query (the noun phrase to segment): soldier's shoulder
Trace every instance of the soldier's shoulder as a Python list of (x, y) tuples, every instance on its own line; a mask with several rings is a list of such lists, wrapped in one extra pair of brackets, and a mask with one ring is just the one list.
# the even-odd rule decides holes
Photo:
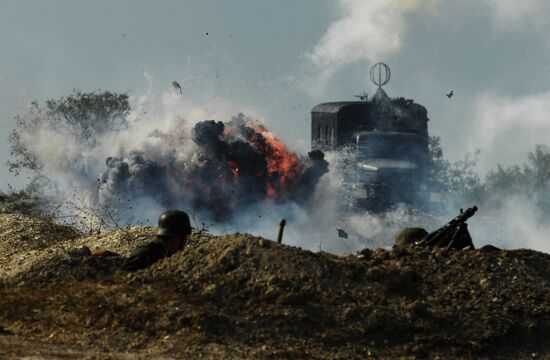
[(395, 241), (395, 245), (398, 247), (404, 247), (412, 245), (416, 242), (421, 240), (426, 237), (428, 233), (425, 229), (418, 227), (407, 227), (402, 229), (396, 234)]
[(164, 247), (160, 240), (156, 239), (149, 242), (143, 244), (137, 247), (132, 253), (137, 252), (141, 253), (142, 252), (164, 252)]
[(126, 260), (122, 266), (122, 270), (132, 271), (142, 269), (163, 258), (167, 255), (163, 244), (159, 240), (155, 240), (148, 243), (143, 244), (137, 247), (130, 255)]

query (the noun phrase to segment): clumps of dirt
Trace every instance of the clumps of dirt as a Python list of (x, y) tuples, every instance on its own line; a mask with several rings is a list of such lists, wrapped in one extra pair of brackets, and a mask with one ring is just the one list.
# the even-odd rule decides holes
[(26, 189), (16, 191), (12, 188), (8, 193), (0, 192), (0, 213), (8, 214), (22, 214), (30, 216), (42, 216), (45, 202), (41, 197), (36, 195), (35, 189), (31, 186)]
[(0, 280), (7, 276), (10, 276), (29, 267), (36, 261), (41, 258), (46, 254), (52, 254), (59, 248), (73, 241), (81, 236), (79, 232), (71, 227), (59, 225), (49, 220), (31, 217), (20, 214), (0, 214)]
[[(139, 245), (152, 241), (156, 237), (157, 228), (150, 226), (135, 226), (127, 228), (115, 230), (106, 234), (99, 235), (88, 237), (84, 237), (71, 242), (73, 247), (86, 246), (92, 250), (99, 249), (105, 249), (119, 254), (123, 256), (127, 256)], [(195, 231), (189, 238), (186, 245), (191, 246), (204, 242), (210, 241), (214, 236), (204, 231)]]
[(72, 246), (40, 260), (27, 269), (5, 279), (0, 289), (0, 324), (19, 337), (45, 339), (78, 347), (106, 357), (113, 353), (148, 354), (152, 357), (185, 358), (343, 358), (393, 357), (428, 358), (536, 358), (550, 355), (547, 335), (550, 331), (550, 255), (528, 250), (507, 251), (489, 247), (478, 250), (444, 252), (440, 249), (416, 248), (389, 250), (364, 250), (356, 255), (341, 256), (307, 251), (246, 234), (217, 237), (203, 233), (193, 233), (187, 248), (137, 273), (124, 273), (118, 269), (123, 257), (91, 257), (90, 249), (100, 247), (125, 255), (136, 245), (149, 240), (155, 229), (137, 227), (98, 237), (76, 239)]
[[(313, 253), (247, 235), (231, 235), (191, 248), (145, 270), (138, 276), (131, 276), (131, 283), (167, 288), (177, 279), (177, 291), (196, 296), (213, 304), (218, 317), (209, 327), (214, 338), (219, 327), (240, 328), (234, 323), (241, 324), (241, 341), (259, 342), (274, 347), (287, 342), (299, 346), (311, 342), (330, 356), (340, 354), (331, 347), (353, 348), (355, 354), (368, 355), (360, 349), (383, 354), (407, 354), (423, 357), (431, 354), (462, 356), (522, 352), (533, 347), (533, 353), (550, 351), (545, 334), (550, 333), (550, 255), (527, 250), (505, 251), (490, 247), (479, 250), (445, 252), (439, 249), (379, 250), (365, 250), (358, 256), (341, 257), (323, 253)], [(242, 324), (239, 319), (254, 319), (253, 324)], [(225, 341), (227, 333), (223, 332), (220, 341)], [(171, 314), (170, 307), (162, 311)]]
[(289, 304), (303, 304), (307, 301), (333, 301), (333, 288), (350, 289), (363, 279), (366, 270), (363, 263), (352, 256), (343, 258), (325, 253), (314, 253), (246, 234), (236, 234), (222, 237), (190, 247), (168, 259), (150, 267), (134, 278), (138, 282), (144, 283), (168, 281), (179, 278), (179, 285), (187, 287), (190, 292), (197, 293), (215, 299), (223, 293), (223, 301), (233, 300), (241, 302), (245, 307), (251, 302), (266, 301), (270, 303)]
[(122, 265), (124, 258), (118, 255), (97, 257), (91, 255), (90, 249), (86, 247), (82, 247), (63, 252), (58, 252), (49, 256), (39, 258), (40, 261), (36, 261), (24, 271), (19, 272), (4, 280), (10, 284), (17, 284), (17, 286), (27, 286), (24, 284), (39, 284), (65, 282), (79, 282), (87, 280), (99, 280), (111, 275)]
[[(149, 226), (148, 227), (138, 226), (115, 230), (107, 234), (85, 237), (81, 237), (79, 232), (70, 227), (56, 224), (46, 220), (34, 218), (19, 214), (0, 214), (0, 236), (5, 235), (0, 241), (0, 281), (12, 283), (32, 279), (36, 284), (41, 280), (52, 282), (64, 281), (65, 279), (81, 281), (114, 274), (131, 251), (140, 245), (151, 241), (156, 237), (157, 228)], [(188, 239), (187, 246), (193, 246), (210, 240), (213, 236), (205, 231), (196, 231)], [(100, 249), (112, 252), (115, 256), (106, 256), (98, 257), (90, 256), (92, 252)]]
[(56, 224), (53, 221), (31, 217), (20, 214), (0, 214), (0, 256), (4, 256), (8, 253), (13, 252), (22, 252), (30, 250), (40, 250), (52, 247), (59, 243), (70, 241), (82, 236), (78, 231), (71, 227)]

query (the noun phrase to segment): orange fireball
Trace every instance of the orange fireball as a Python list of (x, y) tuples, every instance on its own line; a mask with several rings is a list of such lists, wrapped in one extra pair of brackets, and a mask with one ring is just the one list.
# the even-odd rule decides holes
[(262, 136), (265, 142), (264, 153), (267, 163), (267, 171), (270, 176), (271, 181), (266, 188), (266, 194), (272, 198), (285, 199), (292, 190), (296, 180), (303, 169), (303, 167), (297, 155), (289, 151), (286, 146), (262, 125), (254, 121), (250, 121), (245, 125), (254, 130)]

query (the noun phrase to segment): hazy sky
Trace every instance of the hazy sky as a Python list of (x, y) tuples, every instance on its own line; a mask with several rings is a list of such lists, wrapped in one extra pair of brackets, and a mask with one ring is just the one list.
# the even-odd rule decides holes
[[(32, 100), (42, 101), (67, 95), (76, 87), (84, 91), (100, 89), (138, 94), (147, 90), (148, 82), (143, 72), (150, 74), (154, 92), (160, 97), (174, 79), (181, 83), (186, 100), (213, 111), (221, 104), (232, 104), (231, 108), (259, 115), (275, 133), (295, 149), (306, 151), (309, 142), (310, 110), (316, 103), (350, 99), (365, 90), (371, 95), (375, 90), (368, 80), (368, 69), (375, 62), (384, 61), (392, 68), (392, 79), (385, 89), (389, 95), (413, 98), (428, 109), (430, 133), (441, 136), (447, 156), (453, 159), (461, 158), (467, 151), (481, 150), (480, 173), (493, 168), (496, 162), (507, 164), (523, 161), (535, 144), (550, 142), (550, 3), (544, 0), (290, 0), (268, 1), (259, 0), (111, 1), (18, 1), (1, 0), (0, 5), (0, 115), (2, 130), (0, 141), (0, 189), (5, 189), (5, 182), (19, 183), (8, 175), (5, 163), (9, 155), (7, 136), (13, 125), (13, 117)], [(456, 95), (450, 100), (445, 96), (452, 88)]]

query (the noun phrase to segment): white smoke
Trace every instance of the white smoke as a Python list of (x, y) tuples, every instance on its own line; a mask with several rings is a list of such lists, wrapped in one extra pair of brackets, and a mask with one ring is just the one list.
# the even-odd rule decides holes
[[(150, 198), (136, 195), (131, 204), (122, 203), (123, 208), (119, 207), (118, 196), (111, 196), (110, 179), (103, 176), (106, 169), (106, 159), (111, 157), (132, 163), (129, 159), (136, 151), (142, 153), (147, 160), (164, 165), (169, 158), (176, 162), (172, 166), (182, 169), (197, 161), (197, 145), (192, 140), (170, 144), (164, 135), (175, 136), (182, 135), (189, 140), (191, 130), (197, 122), (209, 119), (228, 120), (243, 109), (257, 116), (261, 114), (248, 107), (240, 107), (220, 99), (207, 103), (197, 103), (170, 89), (161, 94), (160, 101), (156, 101), (156, 95), (152, 90), (152, 78), (146, 74), (150, 86), (145, 91), (130, 98), (131, 111), (128, 115), (128, 126), (122, 129), (95, 134), (91, 145), (82, 141), (74, 127), (56, 120), (47, 112), (31, 106), (24, 115), (33, 125), (20, 129), (22, 140), (31, 154), (44, 165), (43, 172), (56, 186), (57, 196), (56, 203), (62, 203), (67, 206), (61, 210), (62, 217), (80, 216), (89, 219), (91, 211), (100, 216), (114, 217), (115, 226), (138, 223), (153, 224), (160, 213), (164, 210), (160, 204)], [(248, 231), (274, 238), (269, 231), (282, 217), (288, 217), (290, 224), (284, 241), (309, 248), (311, 236), (298, 233), (292, 229), (301, 229), (300, 225), (309, 219), (308, 211), (294, 204), (277, 204), (268, 199), (255, 207), (237, 214), (231, 224), (217, 224), (205, 214), (193, 214), (198, 228), (204, 227), (219, 233), (234, 231)], [(109, 210), (102, 209), (100, 215), (94, 206), (100, 201), (108, 199)], [(326, 193), (324, 208), (328, 208), (331, 196)], [(334, 219), (334, 212), (323, 212), (327, 217)], [(327, 223), (320, 217), (313, 220)], [(185, 208), (191, 214), (193, 209)], [(115, 186), (119, 183), (114, 179)]]
[(540, 212), (533, 204), (533, 200), (522, 196), (511, 194), (503, 200), (502, 206), (495, 208), (480, 208), (479, 213), (469, 221), (469, 228), (476, 245), (481, 246), (488, 244), (507, 249), (527, 248), (550, 253), (550, 241), (548, 241), (548, 235), (550, 232), (550, 225), (545, 221), (540, 221)]
[[(149, 160), (163, 164), (163, 159), (172, 158), (183, 167), (190, 161), (195, 161), (196, 143), (189, 141), (175, 146), (168, 146), (163, 138), (149, 135), (158, 131), (169, 134), (188, 131), (198, 121), (210, 118), (228, 118), (233, 110), (233, 105), (219, 102), (220, 106), (206, 110), (204, 106), (198, 106), (170, 90), (162, 94), (160, 105), (155, 103), (155, 94), (149, 89), (144, 93), (131, 98), (132, 110), (128, 117), (130, 123), (128, 129), (100, 134), (92, 148), (80, 142), (72, 128), (61, 126), (43, 113), (32, 111), (26, 115), (37, 118), (37, 128), (23, 133), (29, 149), (44, 165), (44, 173), (56, 183), (60, 203), (69, 198), (74, 205), (76, 198), (87, 201), (70, 208), (64, 209), (62, 215), (89, 216), (89, 212), (83, 212), (77, 207), (92, 206), (97, 199), (97, 178), (105, 169), (105, 159), (111, 156), (127, 159), (133, 150), (141, 151)], [(236, 214), (229, 223), (218, 223), (204, 214), (193, 213), (192, 209), (183, 208), (193, 215), (194, 227), (205, 228), (215, 233), (247, 232), (272, 239), (276, 237), (279, 221), (284, 218), (288, 221), (283, 242), (314, 251), (320, 250), (335, 253), (353, 253), (365, 247), (386, 247), (391, 245), (394, 233), (402, 226), (417, 224), (416, 219), (401, 208), (380, 217), (364, 212), (351, 215), (346, 211), (349, 204), (341, 195), (344, 181), (342, 167), (350, 155), (345, 153), (327, 153), (331, 171), (321, 178), (311, 199), (305, 206), (299, 206), (294, 203), (279, 204), (268, 199)], [(131, 207), (118, 208), (116, 204), (101, 215), (115, 216), (118, 225), (141, 223), (154, 224), (159, 214), (164, 210), (160, 204), (151, 198), (139, 198), (132, 200)], [(349, 234), (347, 239), (338, 237), (337, 229), (342, 229)]]
[[(407, 34), (421, 23), (428, 21), (438, 15), (454, 16), (456, 3), (448, 0), (337, 0), (334, 5), (338, 15), (337, 19), (328, 25), (325, 32), (315, 46), (305, 53), (310, 73), (304, 88), (312, 95), (317, 96), (322, 93), (333, 76), (346, 67), (359, 62), (373, 63), (387, 61), (391, 56), (396, 55), (407, 41), (413, 42), (413, 39), (407, 39)], [(540, 31), (545, 31), (550, 23), (550, 2), (543, 0), (490, 0), (476, 1), (463, 1), (464, 7), (478, 13), (488, 14), (493, 20), (493, 26), (496, 31), (505, 33), (523, 30), (530, 27)], [(468, 13), (458, 15), (464, 17), (463, 26), (467, 26)], [(448, 29), (434, 29), (434, 31), (448, 31)]]
[(549, 24), (550, 4), (547, 0), (524, 0), (520, 1), (514, 0), (485, 0), (492, 12), (495, 24), (499, 30), (508, 32), (517, 30), (525, 26), (535, 26), (539, 28)]
[(315, 71), (315, 87), (308, 87), (317, 91), (325, 87), (334, 74), (346, 66), (361, 61), (366, 61), (373, 63), (384, 60), (386, 56), (394, 52), (400, 48), (412, 15), (425, 14), (432, 14), (440, 0), (337, 0), (337, 6), (342, 16), (330, 25), (320, 41), (307, 56)]
[[(307, 206), (301, 207), (294, 204), (277, 204), (267, 201), (236, 215), (230, 224), (219, 224), (208, 218), (197, 216), (195, 225), (199, 228), (205, 227), (216, 233), (248, 232), (274, 239), (277, 233), (279, 221), (284, 218), (288, 221), (283, 242), (314, 251), (321, 250), (334, 253), (353, 253), (365, 247), (391, 247), (395, 233), (403, 226), (419, 226), (433, 230), (458, 214), (458, 207), (436, 218), (423, 216), (402, 206), (383, 214), (376, 215), (366, 212), (347, 213), (348, 203), (342, 193), (345, 183), (342, 166), (349, 158), (349, 153), (327, 153), (331, 171), (320, 179), (313, 197)], [(25, 134), (34, 154), (44, 163), (47, 174), (65, 189), (64, 197), (70, 197), (75, 188), (81, 198), (94, 184), (99, 173), (105, 169), (105, 158), (109, 156), (127, 157), (132, 149), (142, 151), (150, 160), (160, 160), (175, 150), (178, 161), (190, 161), (196, 149), (193, 142), (189, 142), (176, 149), (168, 147), (157, 137), (148, 136), (158, 128), (165, 132), (186, 131), (197, 121), (213, 117), (227, 119), (235, 108), (230, 104), (223, 104), (219, 107), (206, 110), (204, 106), (197, 106), (169, 90), (161, 96), (161, 104), (155, 106), (151, 92), (132, 98), (133, 109), (129, 117), (131, 121), (128, 129), (101, 135), (96, 146), (91, 149), (78, 142), (69, 128), (56, 127), (44, 113), (32, 112), (28, 115), (40, 119), (34, 132)], [(470, 229), (476, 246), (491, 243), (507, 248), (528, 247), (543, 251), (550, 251), (546, 236), (550, 228), (539, 221), (541, 215), (529, 199), (515, 196), (505, 201), (505, 206), (497, 209), (480, 208), (479, 212), (471, 221)], [(483, 132), (472, 132), (478, 136), (471, 145), (487, 144), (483, 151), (510, 151), (507, 157), (516, 156), (517, 149), (505, 147), (501, 140), (509, 131), (519, 133), (524, 127), (518, 120), (527, 121), (537, 134), (547, 130), (543, 120), (550, 114), (547, 93), (515, 100), (486, 95), (480, 101), (478, 120)], [(163, 208), (149, 199), (141, 199), (127, 215), (126, 221), (153, 224)], [(337, 228), (348, 232), (348, 238), (338, 238)], [(529, 145), (525, 145), (525, 151), (531, 150)], [(505, 135), (499, 133), (501, 126)], [(476, 204), (463, 204), (470, 207)]]
[(513, 97), (495, 93), (488, 93), (478, 96), (476, 102), (472, 120), (465, 134), (466, 145), (469, 152), (473, 152), (477, 149), (481, 150), (479, 157), (479, 171), (483, 174), (496, 167), (496, 162), (505, 165), (518, 164), (524, 162), (529, 152), (534, 150), (535, 144), (548, 144), (550, 133), (550, 92), (544, 92), (525, 96)]
[[(492, 92), (481, 94), (476, 97), (475, 105), (471, 116), (472, 120), (462, 135), (467, 151), (480, 150), (477, 170), (483, 179), (486, 174), (497, 169), (497, 164), (506, 167), (518, 165), (518, 169), (522, 169), (529, 153), (534, 151), (537, 144), (550, 145), (550, 92), (544, 92), (515, 97)], [(533, 188), (531, 184), (525, 183), (519, 188), (503, 183), (503, 188), (490, 195), (493, 199), (487, 205), (481, 204), (479, 212), (471, 221), (471, 233), (479, 245), (491, 243), (504, 248), (530, 248), (550, 253), (550, 243), (547, 238), (550, 228), (545, 220), (548, 215), (538, 204), (540, 200), (548, 199), (545, 187)]]
[[(218, 225), (214, 223), (207, 224), (216, 233), (247, 232), (265, 237), (269, 239), (275, 239), (278, 231), (280, 219), (285, 219), (287, 223), (284, 232), (283, 242), (288, 245), (297, 246), (312, 251), (323, 251), (336, 254), (353, 253), (365, 248), (390, 248), (393, 244), (395, 235), (402, 227), (413, 226), (420, 226), (433, 229), (436, 223), (432, 217), (411, 210), (402, 205), (383, 213), (375, 214), (364, 210), (360, 211), (351, 211), (345, 189), (345, 176), (348, 164), (349, 151), (344, 150), (340, 152), (326, 152), (326, 157), (329, 162), (329, 172), (323, 176), (317, 185), (315, 193), (307, 206), (301, 207), (291, 204), (278, 205), (271, 203), (265, 203), (245, 213), (240, 213), (230, 225)], [(348, 238), (338, 236), (338, 229), (344, 230), (348, 234)]]
[(269, 119), (266, 115), (251, 105), (243, 106), (218, 97), (208, 97), (197, 100), (197, 98), (191, 98), (186, 90), (186, 84), (182, 82), (183, 95), (172, 87), (167, 88), (157, 101), (157, 94), (152, 91), (153, 76), (145, 71), (144, 75), (148, 83), (148, 87), (146, 91), (130, 97), (131, 113), (127, 116), (131, 127), (126, 131), (105, 134), (106, 138), (102, 143), (103, 155), (124, 157), (128, 155), (126, 150), (151, 150), (151, 146), (155, 147), (160, 139), (148, 136), (153, 132), (172, 133), (176, 131), (190, 131), (193, 126), (200, 121), (211, 119), (226, 120), (239, 113), (243, 112), (252, 117), (260, 119)]

